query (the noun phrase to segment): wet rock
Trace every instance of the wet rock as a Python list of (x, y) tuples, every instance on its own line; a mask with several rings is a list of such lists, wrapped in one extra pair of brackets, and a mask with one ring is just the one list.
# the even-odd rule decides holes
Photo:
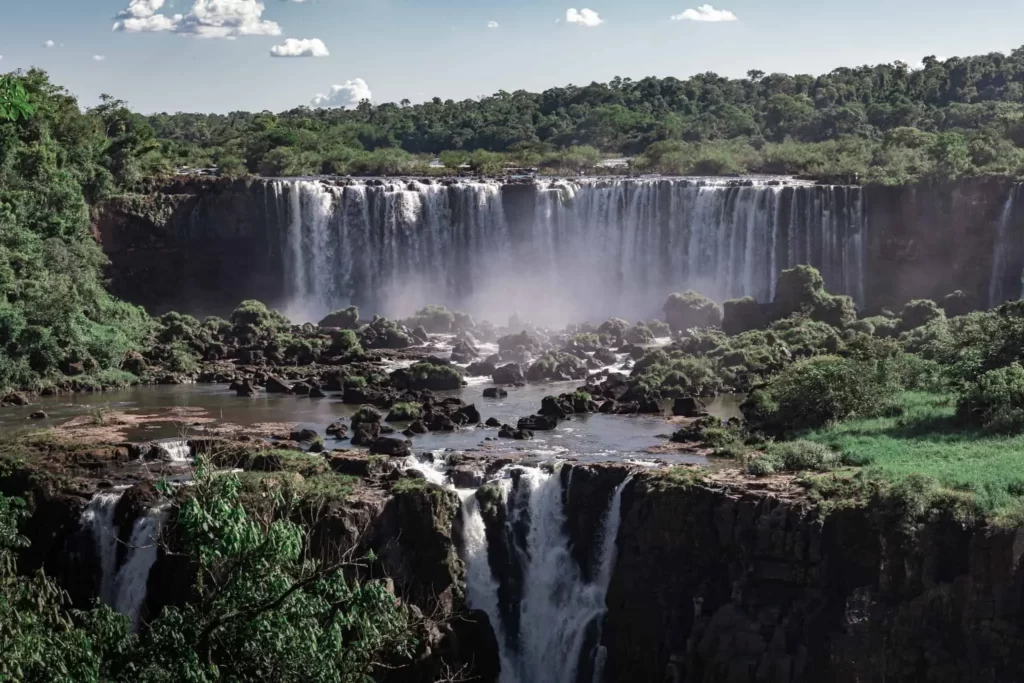
[(456, 488), (463, 489), (476, 489), (483, 485), (484, 481), (483, 472), (470, 465), (461, 465), (450, 470), (449, 474), (452, 483)]
[(497, 368), (495, 363), (486, 360), (471, 363), (466, 369), (467, 375), (472, 377), (485, 376), (492, 376), (495, 372)]
[(327, 427), (325, 431), (326, 434), (334, 437), (340, 440), (347, 438), (348, 426), (344, 421), (336, 421)]
[(465, 406), (459, 409), (456, 414), (461, 416), (465, 419), (465, 423), (472, 424), (478, 424), (481, 420), (481, 415), (475, 405), (471, 404), (472, 405)]
[(451, 361), (454, 363), (468, 363), (479, 357), (479, 351), (462, 338), (454, 346), (451, 355)]
[(380, 437), (381, 427), (380, 423), (367, 422), (363, 422), (353, 427), (353, 435), (351, 441), (352, 445), (359, 446), (370, 446)]
[(292, 394), (292, 387), (283, 380), (273, 375), (268, 375), (266, 383), (266, 391), (269, 393), (273, 393)]
[(637, 403), (637, 412), (643, 414), (658, 414), (662, 413), (662, 407), (658, 401), (651, 399), (646, 399)]
[(364, 478), (384, 474), (388, 467), (386, 460), (379, 458), (372, 458), (362, 454), (354, 455), (343, 454), (331, 456), (328, 460), (328, 466), (336, 473)]
[(497, 384), (501, 384), (505, 385), (521, 383), (525, 382), (525, 378), (522, 367), (518, 364), (512, 363), (496, 369), (492, 374), (492, 380)]
[(501, 421), (496, 418), (492, 417), (488, 418), (485, 424), (488, 427), (497, 428), (502, 426)]
[(121, 365), (122, 369), (137, 376), (141, 376), (148, 373), (149, 368), (148, 364), (143, 356), (137, 352), (133, 351), (127, 354)]
[(410, 336), (415, 340), (421, 343), (425, 344), (429, 342), (429, 336), (425, 328), (421, 325), (416, 327), (411, 331)]
[(13, 392), (4, 396), (0, 401), (0, 406), (24, 406), (29, 405), (30, 402), (26, 394), (19, 392)]
[(318, 439), (319, 435), (315, 430), (306, 428), (304, 429), (296, 430), (292, 431), (289, 438), (291, 441), (304, 442), (312, 442)]
[(625, 414), (638, 414), (640, 411), (640, 404), (636, 402), (622, 402), (624, 403), (619, 403), (615, 406), (614, 413), (622, 415)]
[(309, 398), (326, 398), (327, 394), (318, 386), (313, 386), (308, 394)]
[(519, 419), (517, 424), (518, 430), (535, 431), (547, 431), (554, 430), (558, 424), (558, 419), (554, 417), (542, 415), (534, 415)]
[(418, 434), (420, 435), (428, 433), (429, 430), (422, 420), (414, 420), (409, 426), (407, 431), (411, 432), (413, 434)]
[(40, 420), (47, 419), (48, 417), (47, 413), (43, 411), (37, 411), (29, 414), (29, 419), (36, 420)]
[(299, 396), (308, 396), (312, 390), (312, 386), (305, 382), (298, 382), (292, 386), (292, 393)]
[(498, 387), (490, 387), (484, 389), (483, 393), (483, 397), (492, 399), (503, 398), (508, 396), (508, 392), (504, 388)]
[(313, 454), (321, 453), (325, 451), (325, 447), (323, 441), (319, 439), (312, 442), (308, 450), (309, 453), (315, 453)]
[(696, 397), (689, 396), (687, 397), (676, 398), (673, 402), (673, 415), (678, 416), (694, 418), (703, 416), (708, 414), (706, 405)]
[(547, 396), (542, 399), (542, 405), (539, 414), (543, 416), (551, 417), (556, 419), (563, 419), (576, 412), (573, 403), (566, 399), (554, 396)]
[(600, 348), (593, 354), (593, 359), (605, 366), (614, 365), (618, 360), (615, 352), (607, 348)]
[(382, 436), (374, 440), (370, 447), (370, 451), (371, 455), (387, 455), (393, 457), (407, 457), (412, 454), (411, 441), (404, 439), (393, 438), (393, 437)]
[(508, 425), (503, 425), (499, 431), (498, 437), (503, 438), (522, 440), (533, 439), (533, 432), (525, 429), (515, 429)]
[(618, 402), (613, 399), (608, 399), (602, 403), (600, 407), (598, 412), (605, 414), (616, 414), (618, 407)]

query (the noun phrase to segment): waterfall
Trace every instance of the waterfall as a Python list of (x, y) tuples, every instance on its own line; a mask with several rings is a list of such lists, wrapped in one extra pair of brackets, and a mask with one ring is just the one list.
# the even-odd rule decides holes
[(141, 612), (146, 596), (149, 573), (157, 558), (158, 550), (157, 542), (168, 513), (166, 506), (155, 507), (136, 519), (126, 546), (119, 552), (119, 529), (115, 522), (115, 512), (123, 494), (122, 490), (96, 494), (84, 509), (80, 520), (82, 527), (92, 535), (99, 568), (99, 596), (102, 602), (130, 619), (133, 630), (138, 630)]
[[(525, 467), (505, 471), (513, 477), (496, 481), (506, 513), (506, 537), (511, 539), (509, 554), (522, 570), (522, 589), (517, 601), (507, 599), (511, 586), (504, 590), (491, 565), (487, 530), (476, 495), (467, 497), (463, 505), (463, 543), (467, 572), (467, 601), (471, 607), (486, 611), (498, 638), (501, 667), (501, 683), (576, 683), (581, 677), (600, 682), (605, 653), (600, 646), (601, 623), (607, 610), (605, 600), (617, 557), (617, 538), (621, 515), (621, 498), (629, 477), (616, 488), (595, 537), (595, 565), (589, 582), (572, 554), (572, 541), (567, 532), (560, 473)], [(588, 678), (583, 671), (588, 669), (594, 671)]]
[(481, 181), (353, 181), (343, 187), (316, 180), (275, 180), (265, 196), (279, 225), (283, 297), (293, 318), (314, 320), (328, 311), (352, 304), (392, 316), (404, 316), (431, 302), (500, 320), (518, 310), (537, 322), (561, 322), (619, 315), (634, 318), (655, 313), (669, 292), (693, 289), (719, 300), (747, 296), (770, 301), (780, 270), (807, 263), (820, 269), (831, 292), (849, 294), (863, 304), (865, 251), (863, 198), (860, 187), (814, 185), (806, 183), (673, 178), (669, 179), (544, 180), (528, 185)]
[(191, 450), (187, 440), (176, 439), (167, 441), (159, 442), (156, 444), (160, 452), (161, 459), (174, 463), (186, 463), (191, 461)]
[(995, 307), (1003, 303), (1010, 295), (1024, 298), (1024, 273), (1020, 273), (1020, 281), (1012, 292), (1007, 291), (1006, 284), (1011, 274), (1010, 269), (1015, 256), (1020, 251), (1021, 231), (1014, 229), (1017, 199), (1021, 186), (1018, 184), (1011, 187), (997, 223), (997, 234), (993, 249), (992, 264), (989, 286), (989, 307)]

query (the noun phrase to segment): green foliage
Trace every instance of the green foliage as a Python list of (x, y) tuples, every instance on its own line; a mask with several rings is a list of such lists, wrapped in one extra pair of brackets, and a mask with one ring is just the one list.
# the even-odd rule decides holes
[(405, 321), (405, 325), (410, 328), (421, 326), (429, 333), (434, 334), (446, 334), (450, 332), (455, 320), (455, 315), (443, 306), (430, 305), (416, 312), (412, 317)]
[(23, 83), (12, 75), (0, 76), (0, 120), (15, 121), (29, 119), (36, 110), (30, 102), (28, 93)]
[(663, 308), (666, 316), (666, 321), (673, 332), (678, 333), (685, 332), (692, 328), (700, 328), (719, 327), (722, 322), (722, 311), (713, 301), (693, 291), (688, 291), (682, 294), (674, 293), (669, 296)]
[(809, 471), (822, 472), (832, 470), (842, 464), (841, 454), (821, 443), (805, 440), (776, 443), (769, 445), (764, 454), (750, 460), (747, 466), (748, 472), (757, 475), (763, 475), (779, 472), (794, 472)]
[(417, 420), (422, 417), (423, 411), (422, 407), (416, 403), (398, 403), (393, 406), (385, 419), (388, 422), (401, 422)]
[(648, 328), (656, 338), (661, 338), (670, 336), (671, 330), (668, 324), (660, 320), (652, 320), (647, 323)]
[(360, 424), (365, 423), (381, 423), (382, 415), (371, 406), (362, 406), (352, 417), (351, 422), (353, 430)]
[(427, 389), (434, 390), (452, 390), (461, 388), (463, 382), (461, 373), (456, 367), (449, 365), (440, 365), (428, 362), (419, 362), (408, 368), (398, 369), (391, 373), (392, 384), (397, 388), (419, 390)]
[(937, 319), (945, 317), (945, 312), (934, 302), (930, 300), (912, 300), (905, 305), (900, 314), (900, 331), (909, 331), (925, 325)]
[(346, 330), (351, 330), (356, 328), (359, 318), (359, 309), (353, 305), (347, 308), (335, 311), (327, 315), (319, 322), (319, 326), (326, 327), (340, 328)]
[(630, 379), (630, 390), (628, 395), (634, 398), (666, 398), (686, 396), (715, 395), (722, 387), (722, 381), (716, 371), (716, 365), (713, 359), (695, 356), (677, 351), (668, 352), (660, 350), (649, 354), (636, 363)]
[(1024, 366), (1015, 362), (1007, 366), (985, 372), (967, 385), (958, 402), (957, 415), (965, 423), (986, 427), (999, 431), (1018, 432), (1024, 430)]
[(246, 340), (251, 343), (257, 340), (275, 337), (289, 328), (289, 322), (284, 316), (277, 312), (269, 309), (261, 302), (254, 300), (245, 300), (232, 313), (230, 319), (233, 335), (239, 339)]
[(331, 343), (329, 349), (330, 353), (334, 355), (360, 355), (363, 351), (358, 337), (355, 332), (349, 329), (332, 331), (331, 338)]
[(894, 374), (886, 362), (853, 360), (832, 356), (818, 356), (794, 363), (753, 392), (741, 408), (751, 428), (773, 435), (782, 435), (820, 427), (836, 421), (880, 415), (890, 409), (900, 387)]

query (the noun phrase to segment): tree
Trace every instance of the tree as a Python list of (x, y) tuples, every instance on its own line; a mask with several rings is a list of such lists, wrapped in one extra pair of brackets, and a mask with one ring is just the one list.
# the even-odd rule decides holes
[(35, 111), (34, 107), (30, 104), (28, 94), (20, 80), (11, 75), (0, 76), (0, 120), (16, 121), (29, 119)]

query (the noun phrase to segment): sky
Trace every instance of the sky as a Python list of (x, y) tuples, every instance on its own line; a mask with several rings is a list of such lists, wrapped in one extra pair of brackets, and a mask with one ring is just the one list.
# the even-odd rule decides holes
[(284, 110), (303, 105), (348, 106), (367, 96), (376, 103), (410, 100), (478, 98), (498, 91), (531, 90), (624, 77), (687, 77), (707, 70), (736, 78), (751, 70), (819, 74), (839, 67), (901, 60), (913, 65), (927, 55), (945, 57), (1010, 50), (1024, 44), (1024, 3), (1019, 0), (979, 0), (968, 7), (952, 0), (860, 0), (856, 3), (831, 0), (716, 0), (712, 6), (701, 0), (591, 0), (573, 5), (576, 0), (263, 0), (0, 0), (0, 73), (37, 66), (79, 97), (82, 106), (96, 105), (102, 92), (115, 95), (140, 112)]

